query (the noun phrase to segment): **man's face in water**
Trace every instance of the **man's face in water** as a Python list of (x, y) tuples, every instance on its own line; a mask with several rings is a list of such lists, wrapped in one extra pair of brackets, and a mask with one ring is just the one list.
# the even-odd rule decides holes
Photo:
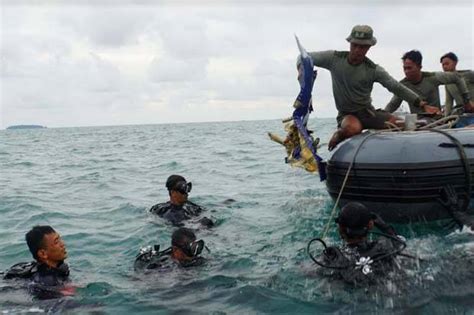
[(50, 266), (55, 267), (61, 262), (67, 258), (67, 253), (65, 245), (62, 239), (59, 234), (55, 232), (56, 233), (50, 233), (44, 235), (42, 243), (44, 247), (37, 251), (41, 262), (45, 263)]
[(176, 190), (172, 190), (171, 192), (171, 196), (173, 200), (174, 200), (176, 204), (181, 205), (185, 203), (188, 199), (188, 193), (184, 193)]
[(350, 49), (348, 59), (349, 63), (353, 65), (357, 65), (362, 63), (363, 62), (366, 55), (371, 46), (369, 45), (363, 45), (352, 43), (350, 45)]

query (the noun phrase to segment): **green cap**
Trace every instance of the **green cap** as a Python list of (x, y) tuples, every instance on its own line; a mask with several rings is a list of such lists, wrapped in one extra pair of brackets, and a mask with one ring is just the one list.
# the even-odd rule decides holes
[(348, 42), (361, 45), (368, 45), (372, 46), (376, 44), (377, 40), (376, 39), (373, 35), (373, 31), (371, 27), (367, 25), (357, 25), (353, 27), (353, 28), (350, 35), (346, 39)]

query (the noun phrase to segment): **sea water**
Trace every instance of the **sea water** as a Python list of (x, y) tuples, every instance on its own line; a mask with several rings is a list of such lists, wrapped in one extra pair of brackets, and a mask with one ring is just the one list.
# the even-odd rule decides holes
[[(474, 236), (470, 230), (447, 230), (440, 226), (396, 226), (408, 241), (407, 252), (424, 259), (409, 264), (399, 282), (388, 281), (378, 288), (353, 288), (319, 276), (306, 253), (307, 241), (321, 235), (328, 221), (331, 227), (325, 241), (336, 246), (340, 242), (334, 223), (329, 221), (334, 204), (318, 176), (284, 164), (284, 148), (269, 140), (266, 134), (269, 130), (284, 135), (282, 122), (262, 121), (42, 129), (32, 130), (0, 130), (0, 269), (4, 270), (16, 262), (32, 260), (23, 237), (34, 224), (52, 225), (64, 238), (68, 251), (72, 282), (79, 287), (75, 296), (51, 301), (34, 301), (23, 287), (9, 281), (0, 280), (0, 309), (4, 314), (48, 312), (127, 314), (166, 314), (170, 313), (243, 314), (405, 313), (473, 313), (474, 307)], [(141, 246), (157, 244), (168, 248), (174, 227), (147, 212), (155, 203), (167, 201), (166, 178), (172, 174), (181, 174), (194, 184), (189, 199), (207, 208), (206, 214), (218, 223), (213, 229), (196, 229), (197, 236), (205, 241), (210, 251), (203, 254), (209, 259), (205, 266), (144, 275), (133, 271), (133, 261)], [(308, 125), (322, 141), (321, 155), (328, 159), (327, 142), (335, 127), (334, 119), (313, 119)]]

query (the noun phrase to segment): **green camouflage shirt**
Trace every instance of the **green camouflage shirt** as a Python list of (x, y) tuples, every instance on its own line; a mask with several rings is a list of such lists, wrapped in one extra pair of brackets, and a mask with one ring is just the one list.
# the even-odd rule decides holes
[(371, 94), (374, 82), (378, 82), (391, 92), (405, 100), (411, 104), (419, 104), (419, 96), (398, 82), (393, 78), (380, 66), (374, 63), (370, 59), (365, 58), (364, 62), (358, 65), (350, 65), (347, 59), (349, 52), (345, 51), (331, 51), (309, 52), (315, 66), (325, 68), (331, 72), (333, 92), (336, 106), (339, 112), (344, 114), (359, 111), (363, 109), (373, 109)]
[[(441, 85), (445, 85), (451, 83), (455, 83), (458, 88), (464, 93), (468, 93), (466, 85), (464, 81), (457, 73), (451, 72), (422, 72), (422, 78), (420, 82), (416, 83), (410, 82), (405, 78), (399, 82), (418, 94), (425, 101), (430, 105), (441, 108), (438, 86)], [(395, 95), (386, 106), (385, 110), (392, 112), (397, 111), (403, 100)], [(424, 112), (422, 108), (410, 104), (410, 113), (420, 113)]]
[[(453, 99), (456, 105), (463, 105), (464, 101), (463, 97), (460, 91), (455, 84), (449, 84), (445, 86), (446, 94), (445, 102), (446, 108), (446, 115), (449, 115), (451, 113), (453, 106)], [(470, 95), (470, 99), (473, 100), (474, 96), (474, 71), (470, 70), (461, 70), (456, 72), (461, 75), (465, 82), (468, 88)]]

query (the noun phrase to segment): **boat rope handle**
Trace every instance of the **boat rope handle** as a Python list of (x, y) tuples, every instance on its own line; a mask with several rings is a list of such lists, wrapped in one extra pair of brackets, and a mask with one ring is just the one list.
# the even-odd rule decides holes
[(470, 201), (470, 197), (472, 193), (472, 189), (471, 185), (472, 182), (470, 166), (467, 156), (462, 143), (456, 138), (445, 131), (436, 129), (427, 129), (433, 132), (439, 133), (449, 138), (453, 144), (455, 144), (463, 166), (465, 175), (465, 189), (466, 191), (465, 202), (463, 206), (462, 212), (467, 211)]

